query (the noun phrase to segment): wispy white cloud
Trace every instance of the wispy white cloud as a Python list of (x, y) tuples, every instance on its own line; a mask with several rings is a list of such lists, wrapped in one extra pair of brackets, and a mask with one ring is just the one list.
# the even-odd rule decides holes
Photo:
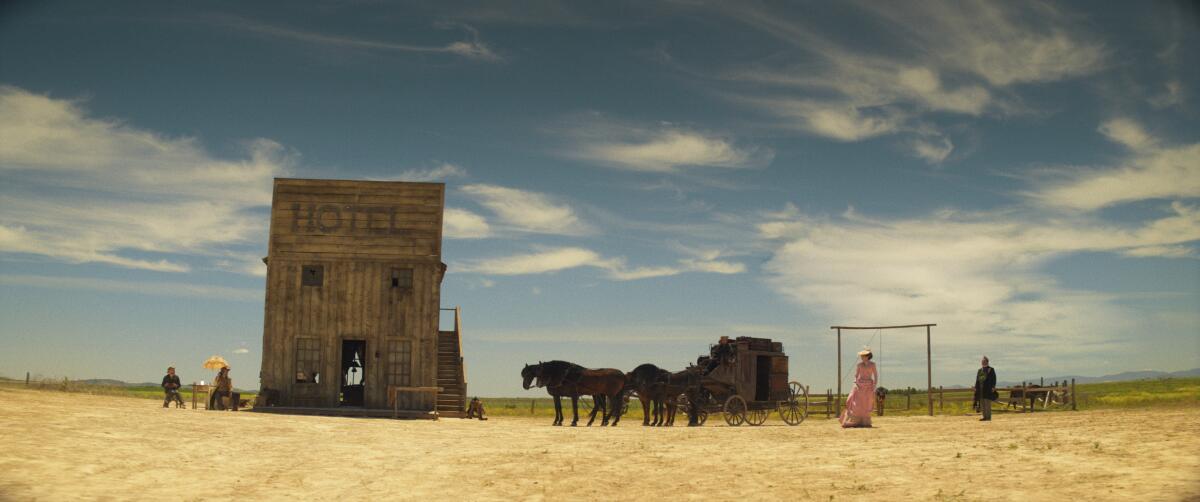
[(774, 158), (774, 151), (768, 147), (735, 141), (730, 135), (697, 130), (688, 126), (666, 122), (647, 124), (613, 118), (598, 112), (587, 112), (573, 115), (562, 120), (546, 132), (552, 135), (567, 138), (567, 143), (558, 153), (565, 157), (582, 160), (614, 168), (636, 171), (660, 173), (680, 172), (687, 169), (708, 168), (741, 169), (766, 167)]
[(555, 200), (548, 195), (536, 192), (486, 184), (473, 184), (460, 187), (461, 191), (492, 212), (505, 228), (521, 232), (564, 235), (581, 235), (590, 232), (590, 227), (580, 220), (574, 209), (570, 205)]
[(992, 85), (1004, 87), (1014, 84), (1057, 81), (1092, 74), (1105, 67), (1107, 55), (1105, 45), (1074, 22), (1069, 14), (1052, 5), (1034, 2), (993, 3), (982, 0), (960, 1), (920, 2), (901, 10), (869, 2), (858, 2), (861, 10), (889, 23), (890, 27), (904, 33), (903, 42), (934, 58), (942, 67), (979, 76)]
[(264, 294), (261, 290), (179, 282), (166, 282), (130, 281), (99, 278), (6, 274), (0, 276), (0, 285), (73, 290), (87, 290), (114, 293), (130, 293), (151, 296), (159, 296), (182, 297), (241, 302), (264, 302)]
[(238, 347), (240, 348), (233, 349), (230, 353), (240, 355), (247, 354), (250, 352), (248, 348), (242, 347)]
[(918, 138), (913, 141), (912, 146), (914, 155), (925, 160), (931, 164), (940, 164), (953, 152), (954, 146), (950, 139), (943, 137), (938, 137), (934, 138)]
[[(1194, 162), (1200, 155), (1196, 145), (1171, 149), (1130, 121), (1111, 121), (1100, 127), (1104, 134), (1129, 148), (1126, 167), (1072, 171), (1067, 183), (1031, 190), (1030, 205), (982, 212), (942, 211), (910, 218), (871, 218), (851, 209), (839, 217), (807, 215), (793, 205), (763, 215), (758, 227), (761, 238), (772, 243), (772, 257), (764, 267), (770, 285), (781, 294), (835, 322), (877, 324), (901, 322), (935, 322), (955, 337), (941, 342), (956, 351), (1004, 347), (1008, 355), (1034, 353), (1040, 348), (1070, 346), (1073, 353), (1114, 351), (1126, 338), (1135, 314), (1121, 307), (1119, 295), (1072, 289), (1059, 285), (1045, 266), (1053, 259), (1083, 252), (1115, 254), (1132, 257), (1193, 258), (1200, 235), (1200, 208), (1186, 200), (1200, 196), (1200, 188), (1186, 180), (1200, 178)], [(1115, 203), (1173, 197), (1160, 214), (1134, 223), (1109, 223), (1095, 210)], [(1073, 211), (1046, 211), (1045, 203)], [(1028, 360), (1045, 368), (1051, 362)]]
[(1091, 210), (1133, 201), (1164, 198), (1200, 198), (1200, 143), (1187, 144), (1178, 146), (1163, 146), (1162, 142), (1150, 135), (1137, 123), (1131, 120), (1122, 118), (1111, 120), (1101, 125), (1100, 132), (1113, 141), (1130, 149), (1130, 154), (1120, 165), (1113, 167), (1052, 169), (1041, 173), (1040, 186), (1027, 194), (1045, 206), (1084, 210)]
[(327, 47), (408, 53), (449, 54), (471, 59), (489, 62), (499, 62), (504, 60), (486, 44), (481, 41), (477, 30), (468, 25), (449, 23), (436, 26), (445, 29), (455, 28), (463, 30), (467, 34), (467, 39), (434, 46), (418, 45), (333, 35), (272, 25), (241, 18), (226, 17), (217, 21), (223, 26), (265, 36), (287, 39)]
[(1041, 268), (1052, 258), (1080, 252), (1109, 252), (1143, 256), (1174, 256), (1182, 253), (1181, 247), (1200, 238), (1200, 212), (1190, 207), (1175, 207), (1173, 213), (1133, 229), (1086, 220), (1032, 223), (1001, 214), (966, 215), (942, 214), (920, 218), (876, 221), (869, 223), (805, 216), (763, 223), (764, 234), (780, 240), (765, 269), (770, 286), (784, 296), (833, 322), (876, 324), (936, 321), (942, 331), (953, 333), (953, 340), (940, 342), (959, 348), (1020, 347), (1030, 351), (1081, 342), (1093, 343), (1118, 340), (1129, 327), (1127, 314), (1110, 295), (1070, 289), (1058, 284)]
[(650, 266), (630, 267), (624, 257), (609, 258), (589, 249), (577, 247), (544, 248), (531, 253), (467, 261), (455, 264), (454, 269), (460, 272), (493, 275), (525, 275), (551, 273), (575, 268), (588, 267), (604, 270), (610, 279), (624, 281), (670, 276), (688, 272), (700, 272), (724, 274), (734, 274), (744, 272), (746, 267), (740, 263), (700, 258), (681, 259), (673, 266)]
[(1147, 100), (1154, 108), (1159, 109), (1182, 106), (1184, 102), (1184, 89), (1181, 81), (1177, 79), (1167, 80), (1163, 86), (1163, 91), (1148, 98)]
[(760, 167), (770, 163), (774, 155), (770, 149), (758, 147), (740, 147), (725, 139), (684, 130), (668, 128), (663, 130), (652, 132), (648, 137), (623, 141), (602, 140), (576, 145), (573, 156), (631, 170), (654, 172), (671, 172), (683, 167), (706, 167), (739, 168)]
[(810, 19), (780, 9), (749, 4), (716, 4), (719, 11), (786, 44), (789, 50), (760, 60), (704, 73), (736, 85), (722, 94), (784, 120), (781, 125), (830, 139), (848, 142), (895, 134), (913, 134), (917, 139), (907, 143), (915, 155), (933, 164), (943, 162), (948, 154), (946, 147), (923, 139), (932, 134), (951, 140), (928, 119), (934, 114), (954, 114), (971, 117), (987, 114), (1007, 114), (1019, 108), (1012, 101), (1013, 86), (1024, 83), (1058, 81), (1093, 74), (1104, 67), (1107, 55), (1104, 47), (1062, 11), (1037, 3), (919, 2), (900, 9), (868, 2), (857, 3), (858, 9), (881, 28), (874, 32), (886, 41), (867, 48), (838, 40)]
[(482, 216), (464, 209), (448, 207), (444, 210), (443, 221), (444, 228), (443, 232), (444, 238), (459, 239), (477, 239), (492, 236), (491, 228), (486, 219)]
[(461, 178), (467, 176), (467, 171), (461, 167), (450, 163), (444, 163), (430, 168), (415, 168), (406, 170), (394, 176), (387, 178), (387, 180), (416, 182), (430, 182), (443, 181), (453, 178)]
[[(230, 246), (251, 244), (265, 232), (264, 218), (253, 215), (249, 210), (270, 204), (272, 178), (286, 173), (292, 159), (279, 144), (262, 139), (249, 142), (247, 159), (221, 160), (204, 151), (195, 139), (166, 137), (112, 120), (90, 118), (78, 103), (31, 93), (16, 87), (0, 87), (0, 175), (4, 181), (0, 196), (0, 252), (29, 253), (75, 263), (94, 262), (132, 268), (177, 272), (189, 270), (189, 266), (175, 258), (182, 255), (223, 255)], [(171, 256), (145, 258), (146, 252)]]

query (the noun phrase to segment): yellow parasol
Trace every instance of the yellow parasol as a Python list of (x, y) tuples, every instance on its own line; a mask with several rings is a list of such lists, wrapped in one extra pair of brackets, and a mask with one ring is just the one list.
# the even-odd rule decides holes
[(218, 370), (224, 367), (229, 366), (225, 359), (218, 355), (214, 355), (206, 360), (203, 365), (204, 369)]

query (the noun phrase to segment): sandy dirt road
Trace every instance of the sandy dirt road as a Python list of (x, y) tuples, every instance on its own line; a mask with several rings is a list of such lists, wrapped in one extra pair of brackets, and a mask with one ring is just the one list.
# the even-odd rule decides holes
[(0, 388), (0, 500), (198, 500), (232, 493), (249, 500), (417, 499), (494, 500), (692, 499), (799, 500), (1200, 500), (1200, 417), (1196, 408), (1000, 415), (991, 423), (979, 423), (975, 417), (883, 417), (873, 429), (841, 430), (831, 420), (811, 419), (796, 427), (786, 427), (774, 416), (762, 427), (645, 428), (633, 419), (616, 428), (550, 427), (548, 419), (494, 418), (487, 422), (445, 419), (436, 422), (289, 416), (165, 409), (149, 400)]

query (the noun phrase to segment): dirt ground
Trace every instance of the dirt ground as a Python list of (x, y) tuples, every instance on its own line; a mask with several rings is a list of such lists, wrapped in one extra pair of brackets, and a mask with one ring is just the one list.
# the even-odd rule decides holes
[(0, 454), (0, 500), (189, 500), (228, 495), (257, 500), (410, 499), (448, 498), (461, 500), (624, 499), (869, 500), (1068, 500), (1200, 500), (1200, 410), (1189, 408), (998, 415), (990, 424), (967, 416), (878, 418), (874, 429), (842, 430), (831, 420), (811, 418), (796, 428), (785, 426), (774, 416), (762, 427), (710, 425), (702, 428), (644, 428), (634, 419), (615, 428), (551, 427), (548, 420), (497, 417), (486, 422), (451, 419), (420, 422), (163, 409), (151, 400), (0, 389), (0, 424), (4, 447)]

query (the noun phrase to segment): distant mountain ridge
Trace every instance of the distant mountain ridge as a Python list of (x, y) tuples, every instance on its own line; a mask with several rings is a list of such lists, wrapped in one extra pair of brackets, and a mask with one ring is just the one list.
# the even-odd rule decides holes
[[(1200, 367), (1187, 370), (1171, 372), (1149, 370), (1124, 372), (1096, 377), (1075, 375), (1044, 377), (1040, 377), (1024, 380), (1028, 383), (1038, 383), (1042, 381), (1050, 383), (1057, 381), (1068, 381), (1074, 378), (1077, 384), (1084, 383), (1111, 382), (1166, 378), (1179, 378), (1200, 377)], [(998, 386), (1002, 387), (1020, 385), (1022, 381), (1010, 381), (1006, 380), (998, 382)]]
[[(1034, 377), (1023, 382), (1039, 384), (1044, 381), (1047, 386), (1056, 381), (1070, 381), (1073, 377), (1077, 384), (1087, 383), (1110, 382), (1168, 378), (1189, 378), (1200, 377), (1200, 368), (1170, 372), (1152, 370), (1132, 371), (1100, 376), (1082, 376), (1076, 375), (1045, 377)], [(997, 387), (1008, 387), (1021, 385), (1023, 381), (1001, 380), (997, 382)], [(971, 385), (954, 384), (942, 386), (946, 389), (960, 389), (971, 388)]]

